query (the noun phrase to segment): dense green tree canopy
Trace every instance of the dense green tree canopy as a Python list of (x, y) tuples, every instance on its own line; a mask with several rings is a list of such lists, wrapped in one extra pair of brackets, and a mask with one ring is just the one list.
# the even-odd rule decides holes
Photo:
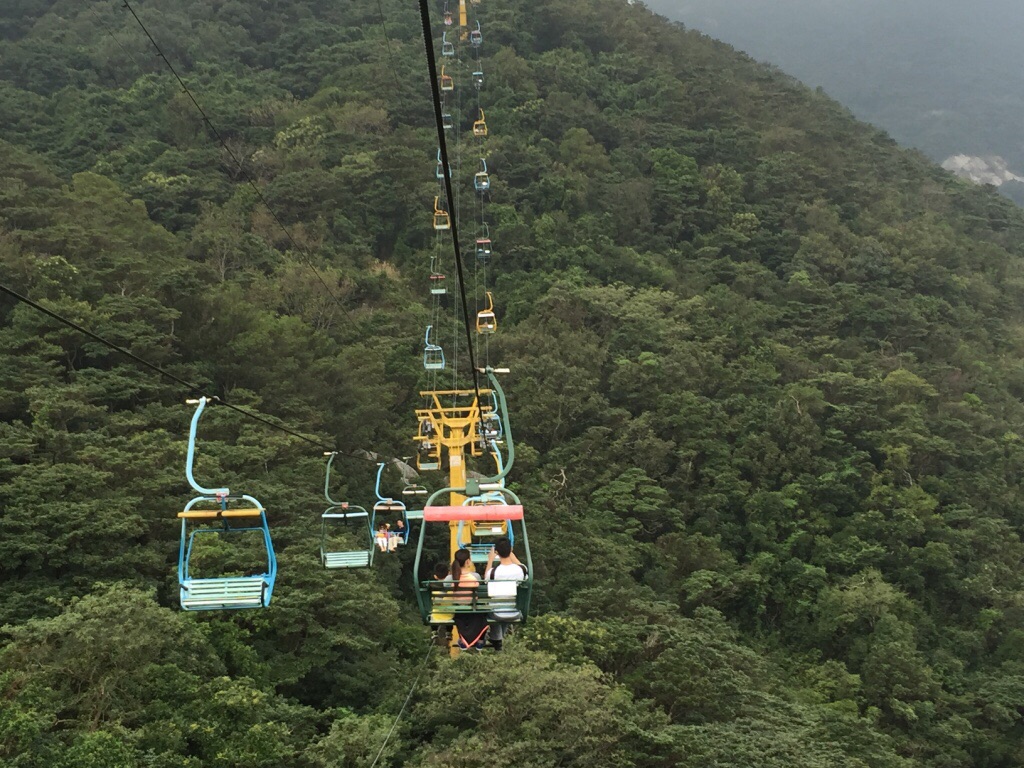
[[(189, 393), (25, 305), (0, 299), (0, 760), (16, 768), (370, 766), (420, 669), (426, 671), (378, 765), (661, 766), (1012, 768), (1024, 763), (1024, 591), (1021, 488), (1024, 378), (1024, 213), (994, 194), (959, 182), (786, 76), (624, 2), (483, 0), (484, 57), (495, 289), (500, 324), (489, 357), (512, 368), (507, 384), (518, 451), (512, 486), (525, 500), (536, 564), (536, 616), (500, 655), (421, 661), (429, 643), (410, 598), (411, 552), (380, 560), (371, 572), (324, 572), (316, 555), (323, 466), (320, 450), (220, 407), (205, 416), (197, 472), (257, 497), (268, 507), (281, 574), (270, 610), (196, 615), (178, 611), (175, 568)], [(221, 146), (122, 5), (25, 0), (0, 7), (0, 281), (181, 377), (342, 448), (408, 456), (419, 387), (436, 145), (416, 12), (385, 0), (386, 40), (376, 4), (160, 0), (133, 3), (225, 142)], [(339, 456), (336, 498), (371, 500), (373, 462)], [(226, 547), (204, 557), (230, 568), (244, 554)], [(480, 147), (469, 145), (458, 168), (475, 168)]]

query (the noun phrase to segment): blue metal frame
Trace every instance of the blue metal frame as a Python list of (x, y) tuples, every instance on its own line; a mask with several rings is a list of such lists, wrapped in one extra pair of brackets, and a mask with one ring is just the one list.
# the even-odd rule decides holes
[[(247, 501), (253, 509), (259, 509), (259, 525), (242, 527), (231, 527), (228, 518), (218, 517), (220, 527), (199, 527), (188, 533), (188, 518), (182, 517), (178, 564), (180, 598), (184, 610), (209, 610), (205, 608), (188, 608), (184, 603), (193, 584), (198, 583), (223, 581), (222, 579), (202, 578), (196, 579), (191, 577), (189, 567), (196, 537), (200, 535), (257, 531), (261, 533), (267, 557), (267, 569), (265, 573), (246, 577), (238, 577), (239, 580), (261, 581), (263, 585), (261, 601), (262, 607), (270, 605), (277, 574), (277, 561), (272, 542), (265, 510), (261, 503), (253, 497), (245, 494), (231, 496), (228, 487), (210, 488), (203, 487), (195, 480), (194, 473), (195, 452), (198, 424), (208, 402), (208, 398), (202, 397), (195, 401), (187, 401), (198, 405), (191, 421), (186, 466), (186, 478), (192, 488), (199, 494), (186, 504), (184, 512), (188, 512), (201, 502), (217, 503), (220, 512), (227, 511), (229, 501)], [(239, 606), (223, 606), (218, 609), (237, 609)]]
[(482, 169), (474, 175), (474, 187), (477, 192), (484, 192), (490, 190), (490, 179), (488, 171), (486, 159), (484, 158), (480, 158)]

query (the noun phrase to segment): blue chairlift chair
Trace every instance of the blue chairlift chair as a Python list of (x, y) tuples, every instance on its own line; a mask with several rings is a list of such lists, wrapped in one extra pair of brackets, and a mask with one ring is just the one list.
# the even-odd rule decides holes
[(477, 192), (482, 193), (488, 191), (490, 188), (490, 179), (488, 171), (486, 159), (480, 157), (481, 170), (474, 175), (474, 187)]
[[(178, 569), (180, 605), (185, 610), (207, 610), (265, 608), (270, 604), (276, 579), (277, 563), (264, 507), (253, 496), (232, 494), (228, 488), (206, 488), (197, 483), (193, 474), (198, 423), (209, 400), (204, 397), (187, 402), (198, 405), (191, 421), (186, 466), (186, 477), (190, 485), (199, 495), (189, 501), (178, 515), (181, 523)], [(264, 571), (255, 574), (213, 577), (195, 577), (192, 571), (197, 540), (211, 536), (235, 538), (239, 534), (256, 534), (266, 555)]]

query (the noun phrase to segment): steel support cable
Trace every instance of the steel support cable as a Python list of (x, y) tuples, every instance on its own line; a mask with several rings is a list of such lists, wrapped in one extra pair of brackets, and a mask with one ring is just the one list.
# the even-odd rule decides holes
[(430, 657), (435, 647), (432, 637), (427, 652), (424, 656), (420, 664), (418, 673), (406, 697), (400, 710), (380, 747), (376, 756), (370, 768), (375, 768), (394, 732), (398, 724), (402, 718), (411, 699), (426, 668), (426, 663)]
[(400, 79), (398, 75), (392, 50), (390, 37), (387, 30), (384, 12), (382, 7), (381, 0), (377, 0), (377, 7), (379, 12), (381, 25), (384, 35), (389, 59), (390, 67), (396, 83), (398, 90), (401, 91), (402, 87)]
[[(101, 336), (68, 318), (46, 307), (5, 285), (0, 284), (0, 290), (18, 301), (132, 360), (145, 368), (178, 384), (188, 390), (190, 394), (205, 395), (202, 386), (182, 378), (154, 364), (123, 347)], [(225, 401), (218, 397), (206, 395), (214, 402), (255, 421), (315, 446), (327, 452), (332, 452), (352, 458), (375, 462), (379, 460), (357, 454), (339, 451), (313, 438), (270, 420), (263, 416)], [(391, 461), (398, 460), (393, 457), (384, 457)]]
[[(438, 76), (435, 55), (431, 39), (428, 0), (419, 0), (423, 37), (434, 109), (436, 127), (441, 155), (445, 191), (449, 209), (454, 214), (454, 201), (446, 140), (444, 134)], [(468, 306), (466, 295), (465, 280), (458, 234), (457, 216), (451, 215), (451, 229), (464, 323), (472, 372), (474, 392), (478, 403), (480, 403), (479, 380), (471, 333)]]
[(299, 244), (290, 231), (270, 205), (255, 181), (245, 168), (242, 162), (230, 147), (183, 80), (128, 1), (123, 0), (123, 7), (129, 11), (175, 79), (201, 116), (204, 124), (236, 165), (241, 174), (263, 204), (296, 252), (313, 272), (330, 297), (344, 313), (349, 314), (314, 265), (305, 248)]
[(131, 52), (118, 40), (110, 26), (105, 22), (95, 6), (91, 6), (91, 10), (94, 16), (97, 20), (104, 28), (109, 36), (117, 45), (131, 60), (135, 64), (136, 68), (142, 71), (142, 67)]

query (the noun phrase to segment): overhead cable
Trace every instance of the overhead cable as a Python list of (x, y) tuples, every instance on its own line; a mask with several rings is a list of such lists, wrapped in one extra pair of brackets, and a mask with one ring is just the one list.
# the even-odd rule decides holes
[(124, 0), (123, 7), (129, 11), (175, 79), (201, 116), (206, 127), (233, 161), (246, 181), (266, 208), (277, 225), (284, 233), (288, 240), (306, 264), (313, 272), (328, 294), (345, 313), (347, 311), (314, 265), (305, 248), (299, 244), (288, 228), (277, 215), (252, 177), (245, 168), (242, 162), (232, 150), (170, 61), (129, 2)]

